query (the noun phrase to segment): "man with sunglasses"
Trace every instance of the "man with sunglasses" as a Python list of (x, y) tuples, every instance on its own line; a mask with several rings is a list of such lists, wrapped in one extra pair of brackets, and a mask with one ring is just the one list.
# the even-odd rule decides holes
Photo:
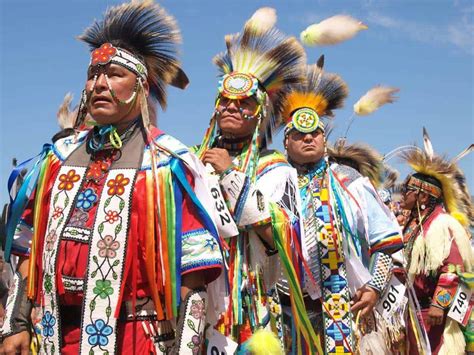
[(281, 335), (278, 314), (272, 305), (275, 298), (272, 291), (280, 273), (278, 242), (283, 240), (281, 234), (292, 228), (285, 207), (285, 200), (292, 202), (291, 192), (296, 190), (296, 179), (284, 156), (280, 152), (267, 150), (272, 135), (279, 126), (280, 97), (288, 84), (302, 79), (300, 69), (304, 61), (304, 51), (295, 38), (286, 36), (274, 28), (276, 18), (274, 9), (264, 8), (258, 10), (246, 24), (240, 34), (226, 36), (227, 51), (216, 56), (214, 61), (221, 71), (214, 113), (202, 143), (197, 150), (197, 154), (208, 167), (210, 178), (216, 182), (210, 189), (216, 199), (216, 218), (220, 234), (228, 240), (229, 254), (227, 262), (229, 267), (230, 303), (226, 308), (220, 308), (221, 314), (217, 329), (245, 348), (252, 335), (264, 327), (263, 334), (269, 335), (278, 350), (280, 346), (272, 334)]
[[(421, 309), (422, 322), (427, 334), (432, 354), (465, 354), (466, 343), (460, 326), (469, 318), (470, 287), (466, 280), (466, 273), (471, 273), (474, 261), (467, 226), (473, 223), (471, 198), (466, 186), (464, 175), (454, 162), (434, 154), (429, 142), (424, 151), (420, 149), (411, 150), (404, 154), (403, 158), (415, 172), (407, 177), (402, 191), (403, 195), (400, 207), (410, 212), (403, 229), (405, 258), (408, 280), (412, 285)], [(408, 350), (411, 355), (421, 353), (419, 346), (420, 333), (415, 327), (411, 326), (412, 322), (407, 322), (408, 338)], [(425, 131), (425, 142), (429, 140)]]
[[(322, 59), (316, 64), (306, 66), (306, 80), (301, 84), (294, 84), (284, 100), (283, 118), (286, 122), (284, 143), (289, 162), (298, 172), (298, 194), (301, 199), (302, 226), (304, 233), (301, 242), (301, 256), (299, 261), (304, 267), (302, 280), (306, 307), (315, 331), (322, 337), (324, 354), (351, 354), (357, 352), (363, 353), (360, 328), (368, 333), (374, 330), (373, 309), (390, 280), (392, 261), (391, 254), (403, 247), (399, 230), (388, 209), (382, 202), (369, 179), (350, 166), (333, 162), (327, 149), (326, 134), (327, 128), (323, 118), (331, 117), (335, 109), (341, 107), (348, 93), (347, 85), (337, 74), (322, 72)], [(293, 315), (289, 312), (284, 313), (284, 325), (293, 328)], [(290, 339), (293, 350), (297, 345), (296, 336)], [(284, 294), (285, 280), (281, 280), (281, 290)], [(379, 339), (383, 345), (386, 339)]]

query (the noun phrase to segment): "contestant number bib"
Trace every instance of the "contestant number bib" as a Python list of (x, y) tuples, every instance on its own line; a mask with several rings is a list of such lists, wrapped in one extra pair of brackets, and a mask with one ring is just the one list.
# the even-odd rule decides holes
[(405, 285), (398, 280), (393, 274), (390, 281), (382, 297), (378, 303), (376, 307), (377, 311), (381, 314), (383, 318), (387, 318), (391, 316), (396, 310), (405, 305), (407, 301), (407, 297), (405, 297), (406, 289)]
[(215, 220), (219, 233), (223, 238), (227, 238), (235, 236), (239, 234), (239, 230), (232, 217), (228, 209), (220, 188), (218, 176), (212, 174), (208, 174), (208, 185), (211, 195), (213, 199), (215, 214)]
[(207, 332), (206, 336), (208, 340), (207, 349), (207, 355), (219, 355), (234, 354), (237, 348), (238, 344), (229, 338), (226, 337), (211, 327)]
[(469, 313), (469, 309), (471, 308), (470, 303), (472, 292), (465, 284), (461, 283), (458, 288), (450, 309), (447, 316), (465, 326), (467, 324)]

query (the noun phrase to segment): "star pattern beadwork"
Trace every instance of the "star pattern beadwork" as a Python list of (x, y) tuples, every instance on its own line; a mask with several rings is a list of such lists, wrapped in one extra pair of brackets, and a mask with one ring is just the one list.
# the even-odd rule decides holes
[(299, 131), (305, 133), (309, 133), (314, 131), (318, 128), (320, 119), (316, 112), (312, 109), (308, 108), (301, 108), (296, 110), (292, 116), (293, 126)]

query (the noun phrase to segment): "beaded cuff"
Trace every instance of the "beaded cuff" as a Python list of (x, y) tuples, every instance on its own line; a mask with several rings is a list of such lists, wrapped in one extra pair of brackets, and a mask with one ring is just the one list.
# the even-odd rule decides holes
[(380, 293), (382, 293), (390, 280), (393, 263), (391, 256), (380, 252), (377, 252), (372, 255), (370, 267), (370, 271), (372, 278), (367, 285), (375, 289)]

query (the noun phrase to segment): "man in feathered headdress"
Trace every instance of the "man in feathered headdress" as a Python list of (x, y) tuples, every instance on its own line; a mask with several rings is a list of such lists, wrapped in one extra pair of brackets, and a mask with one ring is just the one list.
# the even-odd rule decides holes
[[(130, 353), (198, 353), (201, 348), (207, 308), (206, 284), (218, 277), (222, 268), (220, 243), (215, 226), (207, 211), (211, 198), (202, 179), (204, 168), (182, 143), (152, 126), (156, 103), (166, 107), (166, 88), (168, 84), (184, 88), (188, 80), (178, 65), (177, 50), (180, 34), (173, 18), (152, 1), (133, 1), (108, 9), (101, 21), (94, 22), (80, 37), (92, 49), (86, 84), (74, 129), (67, 137), (56, 136), (54, 145), (45, 145), (38, 162), (28, 175), (10, 207), (5, 250), (7, 261), (11, 253), (22, 256), (7, 305), (7, 316), (2, 330), (5, 348), (13, 352), (28, 349), (30, 305), (34, 302), (41, 306), (41, 352), (51, 354)], [(86, 114), (95, 121), (93, 129), (83, 130)], [(17, 168), (9, 179), (12, 185), (19, 172)], [(29, 188), (35, 190), (30, 197), (27, 193)]]
[[(474, 222), (471, 198), (466, 186), (464, 175), (456, 164), (456, 160), (450, 161), (435, 154), (426, 131), (424, 131), (425, 150), (413, 149), (403, 154), (403, 158), (415, 172), (407, 177), (404, 186), (401, 208), (411, 211), (404, 228), (404, 235), (406, 267), (409, 280), (412, 283), (421, 308), (422, 318), (428, 336), (432, 354), (464, 354), (467, 349), (460, 325), (470, 317), (467, 308), (462, 308), (463, 304), (468, 305), (470, 301), (469, 283), (472, 287), (472, 273), (471, 282), (465, 283), (459, 281), (468, 279), (465, 273), (471, 273), (474, 261), (467, 227)], [(420, 353), (415, 327), (409, 327), (409, 354)]]
[[(276, 151), (266, 150), (275, 129), (280, 125), (281, 98), (288, 84), (299, 82), (302, 78), (301, 68), (305, 57), (303, 49), (295, 38), (286, 36), (275, 28), (276, 16), (274, 8), (261, 8), (246, 23), (241, 33), (226, 36), (227, 51), (213, 58), (221, 72), (215, 108), (209, 127), (197, 153), (208, 166), (211, 177), (215, 177), (216, 211), (221, 222), (218, 227), (224, 237), (229, 237), (229, 280), (231, 292), (230, 301), (217, 327), (223, 334), (231, 337), (247, 351), (258, 353), (256, 345), (271, 351), (270, 344), (258, 336), (269, 333), (257, 332), (261, 328), (270, 329), (279, 335), (279, 321), (275, 319), (278, 307), (271, 307), (275, 299), (272, 290), (280, 273), (279, 257), (286, 266), (291, 265), (285, 243), (295, 231), (288, 218), (291, 208), (286, 208), (295, 203), (296, 178), (283, 155)], [(277, 352), (282, 349), (275, 341)], [(306, 316), (302, 312), (298, 319)], [(276, 310), (272, 315), (270, 309)]]
[[(308, 65), (306, 69), (306, 81), (302, 84), (293, 86), (284, 99), (283, 118), (287, 120), (284, 142), (289, 162), (297, 169), (304, 231), (300, 246), (301, 281), (307, 294), (305, 302), (308, 311), (311, 315), (315, 329), (324, 339), (324, 352), (328, 354), (337, 353), (354, 353), (358, 347), (355, 341), (353, 330), (356, 317), (368, 318), (390, 278), (391, 253), (402, 246), (397, 224), (390, 217), (390, 213), (380, 200), (375, 189), (368, 179), (349, 166), (330, 162), (326, 149), (325, 127), (322, 116), (332, 116), (332, 110), (340, 107), (347, 94), (347, 86), (338, 75), (322, 72), (323, 56), (316, 65)], [(291, 324), (291, 319), (287, 318), (285, 324)], [(284, 291), (284, 281), (280, 290)]]

